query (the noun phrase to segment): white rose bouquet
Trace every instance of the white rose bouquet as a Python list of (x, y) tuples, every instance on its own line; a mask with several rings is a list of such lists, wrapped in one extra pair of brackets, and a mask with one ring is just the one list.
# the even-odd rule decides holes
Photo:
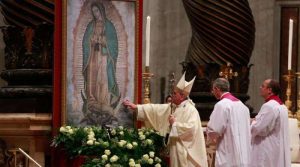
[(156, 166), (166, 166), (160, 153), (164, 147), (164, 138), (152, 129), (145, 129), (147, 128), (137, 129), (125, 128), (121, 126), (117, 127), (118, 128), (107, 129), (100, 127), (78, 127), (65, 126), (61, 127), (58, 135), (53, 138), (52, 146), (64, 149), (69, 157), (73, 158), (77, 156), (83, 155), (87, 157), (83, 167), (106, 166), (121, 166), (136, 167), (141, 166), (145, 167)]

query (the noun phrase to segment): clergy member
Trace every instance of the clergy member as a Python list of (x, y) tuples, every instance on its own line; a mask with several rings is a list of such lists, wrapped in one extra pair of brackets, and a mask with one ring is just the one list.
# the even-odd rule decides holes
[(251, 126), (252, 142), (251, 140), (252, 148), (251, 157), (252, 167), (290, 167), (291, 163), (289, 142), (288, 121), (288, 109), (282, 102), (278, 96), (280, 92), (280, 87), (278, 82), (272, 79), (268, 79), (263, 82), (260, 89), (261, 96), (265, 99), (265, 103), (262, 106), (258, 114), (252, 122)]
[(160, 134), (164, 136), (169, 133), (168, 147), (170, 148), (170, 167), (207, 167), (207, 157), (206, 152), (205, 141), (200, 117), (195, 105), (192, 101), (188, 96), (194, 83), (195, 77), (189, 82), (185, 82), (185, 72), (174, 89), (172, 96), (172, 100), (171, 104), (152, 104), (136, 105), (127, 100), (124, 101), (123, 104), (128, 107), (137, 111), (137, 117), (139, 120), (146, 121), (150, 127), (160, 132)]
[(207, 130), (208, 140), (216, 144), (217, 146), (216, 152), (215, 167), (250, 167), (250, 152), (251, 154), (250, 143), (251, 138), (250, 135), (250, 116), (249, 109), (238, 99), (229, 93), (230, 85), (227, 79), (223, 78), (217, 78), (213, 83), (212, 92), (216, 98), (221, 100), (215, 104), (214, 108), (207, 126)]

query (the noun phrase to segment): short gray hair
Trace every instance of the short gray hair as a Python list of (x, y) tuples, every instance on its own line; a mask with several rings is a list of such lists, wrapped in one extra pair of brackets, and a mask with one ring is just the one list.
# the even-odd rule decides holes
[(213, 83), (213, 87), (217, 87), (218, 88), (223, 92), (229, 92), (230, 90), (230, 84), (228, 80), (224, 78), (217, 78)]

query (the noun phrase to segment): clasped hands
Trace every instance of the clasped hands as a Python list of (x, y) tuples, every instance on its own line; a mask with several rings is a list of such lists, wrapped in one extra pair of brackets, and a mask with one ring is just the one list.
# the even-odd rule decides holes
[(176, 121), (176, 117), (172, 114), (170, 115), (169, 116), (169, 122), (171, 126), (172, 126), (175, 121)]
[(211, 130), (210, 129), (209, 127), (206, 128), (207, 140), (207, 144), (216, 144), (218, 143), (220, 139), (220, 135), (218, 133)]

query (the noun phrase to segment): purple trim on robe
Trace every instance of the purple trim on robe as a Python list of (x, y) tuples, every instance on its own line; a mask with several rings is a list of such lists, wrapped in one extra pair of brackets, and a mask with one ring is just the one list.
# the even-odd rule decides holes
[(270, 100), (274, 100), (280, 104), (281, 106), (283, 103), (280, 98), (276, 95), (272, 95), (270, 96), (264, 101), (267, 102)]
[(224, 94), (223, 95), (220, 100), (222, 100), (224, 98), (228, 99), (232, 101), (238, 101), (240, 100), (235, 97), (230, 93), (226, 93)]

